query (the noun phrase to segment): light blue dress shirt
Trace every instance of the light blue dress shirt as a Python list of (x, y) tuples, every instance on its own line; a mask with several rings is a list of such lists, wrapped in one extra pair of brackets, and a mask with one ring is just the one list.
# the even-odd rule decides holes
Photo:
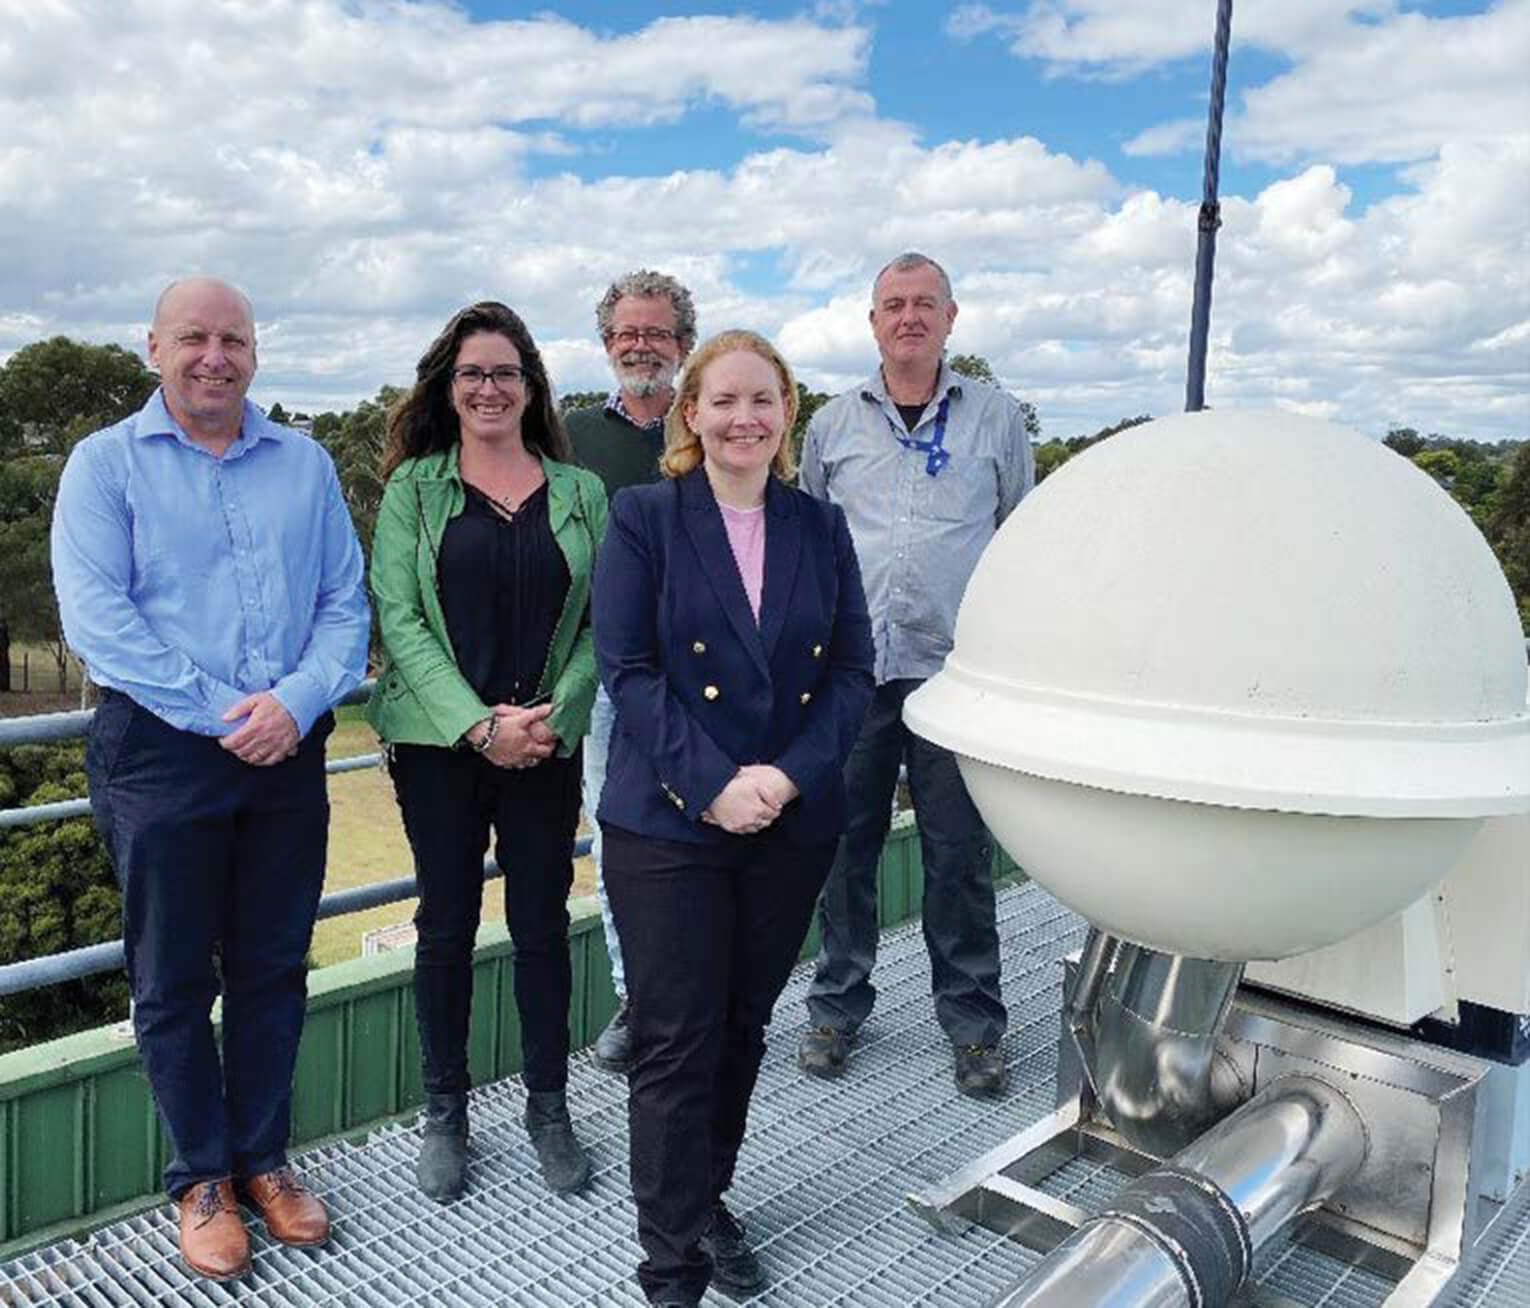
[(249, 694), (270, 689), (305, 736), (318, 717), (358, 684), (365, 672), (369, 627), (361, 553), (329, 454), (311, 438), (271, 422), (246, 401), (241, 433), (220, 458), (189, 440), (170, 415), (158, 390), (138, 413), (81, 441), (70, 454), (60, 482), (51, 535), (53, 572), (65, 637), (98, 685), (115, 688), (175, 728), (216, 737), (236, 728), (222, 714)]
[[(955, 374), (943, 361), (932, 399), (910, 433), (880, 373), (818, 408), (808, 425), (801, 454), (799, 485), (814, 498), (828, 499), (845, 510), (858, 557), (872, 622), (878, 686), (897, 679), (924, 679), (936, 674), (952, 646), (957, 611), (967, 583), (986, 545), (1034, 483), (1034, 459), (1020, 402), (1000, 388)], [(932, 477), (927, 452), (901, 444), (899, 437), (930, 441), (942, 399), (948, 403), (943, 446), (949, 459)]]

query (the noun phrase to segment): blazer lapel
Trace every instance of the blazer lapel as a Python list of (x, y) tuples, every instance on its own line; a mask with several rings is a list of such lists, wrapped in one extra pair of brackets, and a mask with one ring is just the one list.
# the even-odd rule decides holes
[[(722, 521), (721, 515), (703, 469), (699, 467), (678, 480), (677, 486), (682, 506), (682, 521), (700, 562), (700, 569), (706, 577), (731, 625), (762, 671), (768, 676), (769, 670), (760, 630), (754, 619)], [(769, 574), (769, 532), (767, 527), (767, 587)]]
[(797, 504), (787, 488), (772, 477), (767, 482), (766, 505), (766, 531), (764, 577), (759, 628), (762, 645), (767, 663), (773, 655), (781, 634), (796, 581), (801, 551), (801, 531), (797, 516)]

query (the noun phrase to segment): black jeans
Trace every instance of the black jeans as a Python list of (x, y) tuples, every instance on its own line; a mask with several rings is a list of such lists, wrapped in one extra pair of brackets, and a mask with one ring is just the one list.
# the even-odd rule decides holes
[(391, 775), (414, 857), (420, 893), (414, 982), (425, 1091), (432, 1094), (463, 1093), (469, 1088), (467, 1045), (472, 986), (472, 953), (481, 910), (484, 859), (492, 826), (496, 861), (504, 874), (505, 914), (513, 945), (513, 977), (527, 1090), (561, 1090), (567, 1081), (568, 1013), (571, 992), (567, 900), (573, 877), (572, 855), (580, 808), (581, 754), (551, 758), (525, 770), (501, 769), (471, 751), (400, 744), (392, 750)]
[[(86, 768), (95, 821), (121, 889), (124, 938), (137, 1046), (172, 1147), (163, 1182), (173, 1198), (201, 1180), (259, 1174), (285, 1164), (290, 1125), (291, 1083), (306, 1004), (305, 962), (323, 879), (329, 811), (323, 769), (325, 740), (334, 726), (330, 714), (320, 718), (292, 758), (266, 768), (243, 764), (213, 738), (177, 730), (118, 692), (106, 691), (94, 717), (86, 750)], [(211, 1004), (222, 989), (222, 1063), (210, 1020)]]
[(630, 1174), (644, 1259), (637, 1276), (650, 1299), (669, 1289), (699, 1299), (710, 1279), (710, 1264), (697, 1245), (713, 1203), (730, 1185), (765, 1044), (764, 1029), (802, 945), (815, 903), (833, 856), (835, 841), (800, 848), (773, 831), (731, 838), (725, 845), (695, 845), (651, 839), (603, 825), (603, 876), (624, 948), (633, 1054), (629, 1075)]
[(878, 941), (876, 868), (888, 831), (899, 765), (906, 757), (910, 789), (919, 830), (924, 878), (923, 931), (931, 962), (931, 983), (936, 1015), (948, 1038), (956, 1045), (996, 1044), (1008, 1026), (1000, 991), (1000, 969), (989, 836), (962, 780), (953, 754), (912, 733), (902, 721), (903, 702), (921, 682), (900, 680), (879, 685), (845, 770), (849, 820), (819, 905), (822, 945), (806, 1003), (812, 1024), (853, 1032), (871, 1013), (876, 993), (871, 981)]

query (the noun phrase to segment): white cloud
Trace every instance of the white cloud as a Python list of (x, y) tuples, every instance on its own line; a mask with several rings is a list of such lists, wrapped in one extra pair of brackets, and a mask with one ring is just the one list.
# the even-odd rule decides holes
[[(1202, 0), (1033, 0), (1018, 11), (998, 11), (985, 4), (963, 4), (953, 10), (946, 27), (954, 38), (971, 40), (994, 33), (1006, 41), (1017, 56), (1046, 62), (1056, 74), (1122, 78), (1167, 61), (1201, 55), (1211, 47), (1215, 7)], [(1232, 39), (1291, 56), (1319, 48), (1358, 17), (1371, 21), (1388, 17), (1398, 9), (1395, 0), (1243, 0), (1233, 9)]]
[(1438, 18), (1404, 12), (1381, 24), (1345, 24), (1286, 73), (1248, 91), (1227, 136), (1239, 152), (1276, 161), (1318, 156), (1336, 163), (1393, 162), (1431, 158), (1447, 143), (1492, 142), (1530, 132), (1530, 0), (1506, 0), (1485, 14)]
[[(1501, 0), (1485, 13), (1434, 17), (1402, 10), (1396, 0), (1254, 0), (1234, 6), (1224, 147), (1238, 155), (1279, 162), (1317, 158), (1338, 164), (1429, 159), (1447, 142), (1489, 141), (1526, 133), (1530, 116), (1530, 0)], [(1213, 9), (1201, 0), (1035, 0), (1018, 12), (999, 12), (979, 3), (957, 7), (946, 28), (958, 40), (998, 36), (1018, 58), (1042, 61), (1053, 75), (1123, 79), (1175, 60), (1207, 58), (1213, 40)], [(1205, 117), (1178, 117), (1135, 133), (1122, 148), (1127, 155), (1155, 155), (1199, 149), (1204, 137)], [(1256, 47), (1289, 62), (1291, 67), (1262, 84), (1244, 86), (1239, 52)]]
[[(922, 248), (949, 265), (961, 304), (952, 349), (984, 354), (1008, 383), (1038, 404), (1047, 433), (1068, 436), (1132, 414), (1181, 408), (1196, 205), (1122, 182), (1099, 160), (1074, 158), (1033, 137), (924, 141), (916, 126), (876, 118), (865, 88), (871, 28), (737, 18), (664, 19), (627, 35), (599, 36), (556, 17), (483, 24), (439, 3), (289, 1), (192, 6), (184, 0), (114, 10), (109, 39), (73, 5), (30, 5), (0, 45), (0, 249), (0, 354), (54, 332), (139, 345), (153, 296), (170, 276), (198, 269), (234, 277), (254, 297), (262, 342), (256, 398), (302, 409), (349, 406), (385, 382), (402, 383), (450, 311), (481, 295), (509, 300), (527, 316), (563, 389), (603, 387), (609, 376), (593, 332), (592, 307), (611, 278), (637, 265), (664, 267), (693, 287), (705, 331), (747, 324), (775, 337), (808, 385), (838, 390), (869, 373), (875, 357), (866, 317), (872, 273), (901, 249)], [(1400, 193), (1361, 209), (1330, 158), (1300, 159), (1256, 196), (1225, 195), (1208, 388), (1213, 404), (1276, 403), (1330, 413), (1378, 433), (1391, 421), (1467, 435), (1530, 434), (1530, 138), (1466, 130), (1454, 106), (1435, 105), (1440, 144), (1405, 170)], [(1205, 5), (1195, 0), (1196, 36), (1173, 5), (1049, 4), (1027, 10), (1056, 65), (1102, 70), (1204, 40)], [(786, 135), (713, 167), (547, 171), (582, 163), (591, 122), (621, 150), (624, 126), (680, 119), (704, 104)], [(1409, 44), (1424, 39), (1387, 5), (1258, 4), (1235, 19), (1305, 52), (1363, 25)], [(952, 22), (996, 32), (999, 17), (967, 7)], [(1522, 0), (1488, 15), (1504, 23), (1526, 8)], [(1321, 63), (1304, 52), (1288, 76)]]

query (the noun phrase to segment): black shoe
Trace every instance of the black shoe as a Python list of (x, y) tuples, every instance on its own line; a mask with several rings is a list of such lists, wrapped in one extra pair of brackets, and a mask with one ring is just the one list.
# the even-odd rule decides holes
[(525, 1122), (529, 1137), (536, 1151), (545, 1183), (552, 1192), (563, 1194), (575, 1192), (585, 1186), (590, 1174), (590, 1159), (575, 1137), (567, 1108), (565, 1090), (528, 1091)]
[(995, 1095), (1002, 1089), (1005, 1078), (1005, 1067), (1001, 1052), (997, 1045), (953, 1046), (955, 1083), (960, 1093), (972, 1097), (985, 1097)]
[(418, 1186), (427, 1197), (442, 1203), (458, 1198), (464, 1190), (467, 1156), (468, 1124), (466, 1093), (428, 1094), (425, 1110), (422, 1116), (422, 1142), (415, 1169)]
[(625, 1074), (628, 1069), (631, 1053), (631, 1036), (628, 1021), (629, 1007), (627, 999), (622, 999), (616, 1012), (595, 1042), (591, 1051), (592, 1062), (602, 1070), (616, 1074)]
[(822, 1079), (836, 1079), (843, 1073), (852, 1036), (847, 1032), (825, 1025), (811, 1028), (806, 1032), (799, 1043), (798, 1058), (800, 1068), (807, 1074)]
[(732, 1295), (748, 1295), (764, 1286), (766, 1279), (757, 1257), (748, 1244), (744, 1227), (719, 1199), (714, 1205), (709, 1224), (699, 1241), (700, 1249), (711, 1258), (713, 1266), (712, 1285), (722, 1292)]

